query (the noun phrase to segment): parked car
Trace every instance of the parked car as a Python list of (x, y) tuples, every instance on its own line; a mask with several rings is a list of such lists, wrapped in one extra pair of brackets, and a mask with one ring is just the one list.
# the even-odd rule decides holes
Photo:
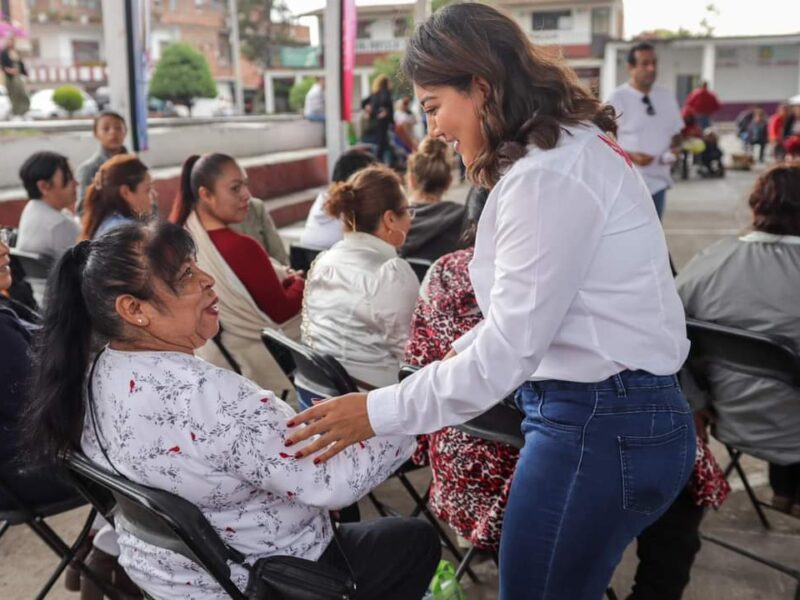
[[(30, 97), (30, 109), (26, 116), (35, 119), (68, 118), (68, 113), (53, 102), (54, 89), (44, 89), (36, 92)], [(98, 106), (94, 99), (84, 90), (79, 88), (84, 101), (82, 108), (72, 115), (76, 117), (94, 117), (98, 112)]]
[(9, 119), (11, 114), (11, 103), (6, 88), (0, 84), (0, 121)]
[(234, 107), (231, 100), (221, 95), (214, 98), (198, 98), (192, 101), (191, 116), (195, 118), (226, 117), (234, 115)]

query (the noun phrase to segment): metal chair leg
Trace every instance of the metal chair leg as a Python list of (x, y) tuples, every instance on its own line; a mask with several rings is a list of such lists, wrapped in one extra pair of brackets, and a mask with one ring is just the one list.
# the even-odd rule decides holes
[(733, 466), (742, 482), (748, 496), (764, 528), (770, 530), (771, 526), (761, 506), (760, 502), (756, 496), (743, 469), (740, 464), (739, 459), (742, 453), (734, 450), (727, 446), (726, 447), (731, 457)]
[[(422, 513), (438, 532), (443, 543), (459, 562), (463, 561), (463, 556), (456, 546), (449, 537), (436, 518), (429, 510), (426, 503), (422, 503), (422, 498), (404, 474), (398, 474), (398, 479), (420, 508)], [(474, 583), (479, 584), (480, 580), (468, 566), (466, 569), (467, 574)]]
[(465, 572), (469, 571), (471, 562), (477, 553), (477, 549), (473, 544), (469, 549), (460, 562), (457, 568), (455, 575), (456, 580), (460, 581), (463, 576)]

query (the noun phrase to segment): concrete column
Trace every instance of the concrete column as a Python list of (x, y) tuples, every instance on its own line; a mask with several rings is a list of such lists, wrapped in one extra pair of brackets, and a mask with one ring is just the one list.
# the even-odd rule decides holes
[(606, 100), (612, 92), (617, 86), (617, 62), (619, 49), (617, 45), (612, 43), (608, 43), (605, 48), (605, 52), (600, 81), (600, 98)]
[[(133, 117), (130, 101), (128, 64), (127, 33), (124, 7), (121, 7), (120, 0), (102, 0), (104, 40), (107, 69), (108, 84), (110, 95), (110, 107), (125, 117), (128, 123), (132, 123)], [(125, 143), (128, 148), (132, 148), (131, 128), (129, 127)]]
[(327, 0), (324, 17), (325, 104), (326, 114), (325, 128), (327, 155), (329, 170), (344, 151), (346, 140), (344, 125), (341, 120), (341, 55), (342, 5), (341, 0)]
[(431, 0), (416, 0), (415, 5), (414, 15), (415, 25), (424, 22), (431, 14)]
[(705, 43), (703, 47), (702, 68), (701, 79), (707, 82), (710, 90), (713, 90), (715, 86), (715, 72), (716, 50), (716, 45), (711, 41)]
[(370, 94), (370, 88), (369, 73), (365, 71), (360, 73), (360, 78), (361, 98), (358, 99), (359, 108), (361, 102), (364, 98)]
[(269, 73), (265, 72), (264, 77), (264, 86), (265, 108), (265, 112), (268, 114), (275, 114), (275, 103), (274, 84), (273, 77)]

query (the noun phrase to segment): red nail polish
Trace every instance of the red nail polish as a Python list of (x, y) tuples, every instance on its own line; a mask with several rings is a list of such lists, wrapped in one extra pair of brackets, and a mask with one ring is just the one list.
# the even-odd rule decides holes
[(285, 446), (287, 447), (292, 446), (294, 442), (291, 440), (286, 440), (285, 442)]
[(319, 458), (315, 458), (314, 461), (313, 461), (315, 465), (321, 464), (319, 463), (321, 462)]
[(302, 452), (299, 452), (295, 453), (295, 458), (302, 458), (303, 456)]
[(295, 425), (296, 424), (292, 421), (288, 421), (290, 422), (287, 422), (287, 426), (290, 427), (294, 427)]

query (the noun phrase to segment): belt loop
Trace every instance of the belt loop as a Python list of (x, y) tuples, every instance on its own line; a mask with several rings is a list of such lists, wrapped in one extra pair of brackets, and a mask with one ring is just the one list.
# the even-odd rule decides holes
[(621, 377), (621, 373), (616, 373), (612, 378), (614, 382), (618, 398), (619, 397), (624, 398), (627, 396), (625, 386)]

